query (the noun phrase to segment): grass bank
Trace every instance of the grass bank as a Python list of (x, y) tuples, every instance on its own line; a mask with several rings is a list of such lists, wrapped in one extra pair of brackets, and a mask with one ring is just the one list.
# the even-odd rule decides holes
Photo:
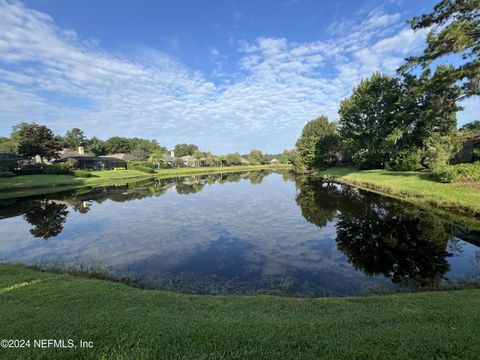
[(317, 174), (325, 178), (334, 179), (340, 182), (392, 196), (412, 202), (421, 205), (426, 205), (478, 217), (480, 216), (480, 185), (475, 183), (466, 184), (450, 183), (446, 184), (437, 182), (431, 178), (429, 173), (421, 172), (401, 172), (381, 170), (365, 170), (361, 171), (356, 169), (343, 167), (337, 167), (318, 172)]
[(0, 349), (3, 358), (34, 359), (88, 358), (95, 359), (280, 359), (357, 358), (361, 359), (410, 358), (452, 358), (475, 359), (480, 352), (478, 333), (480, 329), (480, 290), (471, 290), (342, 298), (303, 299), (268, 296), (197, 296), (134, 288), (121, 284), (54, 273), (42, 272), (14, 265), (0, 265), (0, 324), (2, 338), (11, 339), (48, 339), (67, 339), (93, 341), (93, 349), (34, 349)]
[(0, 179), (0, 199), (30, 196), (74, 189), (89, 186), (103, 186), (119, 184), (151, 178), (164, 178), (215, 173), (219, 173), (245, 171), (267, 169), (282, 169), (290, 166), (280, 165), (259, 165), (257, 166), (206, 167), (198, 168), (185, 168), (163, 169), (157, 170), (155, 174), (149, 174), (135, 170), (116, 170), (96, 171), (91, 173), (95, 176), (88, 178), (78, 178), (73, 176), (63, 175), (37, 175), (19, 176)]

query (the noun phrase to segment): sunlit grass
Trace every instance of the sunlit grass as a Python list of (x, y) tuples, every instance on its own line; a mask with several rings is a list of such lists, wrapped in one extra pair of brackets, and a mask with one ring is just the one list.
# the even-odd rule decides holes
[(31, 359), (44, 358), (52, 359), (61, 358), (150, 359), (166, 358), (199, 359), (267, 359), (372, 358), (376, 359), (395, 358), (476, 358), (480, 351), (478, 336), (480, 320), (480, 290), (470, 290), (342, 298), (301, 299), (269, 296), (200, 296), (134, 288), (118, 283), (42, 272), (11, 265), (0, 265), (0, 288), (10, 290), (0, 294), (1, 338), (14, 339), (68, 339), (93, 341), (94, 349), (0, 349), (3, 358)]
[(476, 184), (456, 184), (452, 183), (446, 184), (437, 182), (426, 172), (398, 172), (382, 170), (369, 170), (361, 171), (351, 168), (339, 167), (337, 168), (332, 168), (319, 172), (319, 175), (336, 179), (342, 182), (395, 196), (404, 199), (414, 202), (426, 204), (473, 214), (477, 215), (480, 214), (480, 190)]

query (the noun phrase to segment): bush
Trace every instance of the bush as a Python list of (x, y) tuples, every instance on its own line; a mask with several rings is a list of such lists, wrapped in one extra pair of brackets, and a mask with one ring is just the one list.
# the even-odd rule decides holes
[(443, 166), (436, 169), (433, 173), (434, 178), (441, 182), (447, 183), (463, 181), (480, 181), (480, 162), (474, 162), (476, 163), (465, 164), (461, 164), (448, 166)]
[(70, 169), (67, 165), (63, 164), (55, 164), (49, 165), (45, 164), (43, 165), (42, 166), (42, 172), (43, 174), (52, 175), (70, 175)]
[(410, 150), (403, 150), (397, 152), (393, 157), (386, 165), (386, 169), (390, 170), (399, 171), (414, 171), (419, 170), (423, 168), (421, 161), (422, 160), (420, 151)]
[(7, 178), (16, 176), (16, 174), (8, 171), (0, 171), (0, 178)]
[(16, 161), (10, 160), (0, 160), (0, 171), (5, 172), (11, 172), (15, 169), (16, 165)]
[(130, 161), (128, 162), (127, 163), (127, 169), (131, 170), (135, 170), (138, 167), (145, 167), (152, 168), (152, 163), (151, 163), (147, 161)]
[(72, 176), (83, 178), (88, 178), (93, 176), (91, 172), (86, 170), (71, 170), (70, 172)]
[(129, 169), (134, 170), (136, 170), (147, 173), (155, 173), (155, 170), (149, 167), (140, 166), (136, 166)]

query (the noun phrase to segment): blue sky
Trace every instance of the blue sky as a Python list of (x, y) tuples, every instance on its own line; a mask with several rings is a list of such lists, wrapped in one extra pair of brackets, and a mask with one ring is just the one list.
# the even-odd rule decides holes
[[(269, 153), (292, 148), (305, 122), (324, 114), (336, 121), (339, 101), (348, 95), (361, 78), (367, 77), (377, 70), (392, 74), (405, 57), (422, 51), (425, 33), (411, 31), (405, 20), (430, 10), (437, 1), (389, 0), (349, 1), (287, 0), (200, 1), (118, 0), (39, 0), (21, 1), (0, 0), (0, 135), (7, 135), (14, 124), (24, 121), (46, 124), (60, 134), (73, 127), (82, 128), (89, 137), (134, 136), (151, 138), (170, 148), (177, 143), (197, 143), (201, 149), (221, 153), (236, 151), (246, 152), (255, 147)], [(469, 99), (458, 117), (460, 124), (479, 118), (480, 103), (479, 99)]]

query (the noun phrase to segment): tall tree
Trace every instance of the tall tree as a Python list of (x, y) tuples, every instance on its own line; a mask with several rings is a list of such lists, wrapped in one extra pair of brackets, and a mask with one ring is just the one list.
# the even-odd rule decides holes
[(106, 139), (105, 145), (106, 149), (109, 154), (120, 153), (128, 153), (131, 151), (130, 142), (128, 138), (121, 137), (115, 136), (117, 137), (112, 137), (107, 140)]
[(197, 151), (199, 150), (197, 146), (193, 144), (177, 144), (174, 149), (175, 155), (176, 157), (180, 157), (188, 155), (192, 155)]
[(72, 128), (71, 130), (67, 131), (64, 137), (63, 136), (64, 145), (69, 148), (74, 149), (76, 149), (81, 146), (85, 146), (87, 142), (86, 136), (85, 136), (83, 131), (81, 129), (77, 128)]
[(395, 129), (401, 125), (398, 115), (400, 109), (401, 87), (398, 79), (377, 72), (369, 79), (363, 79), (357, 87), (353, 89), (352, 95), (348, 98), (341, 101), (339, 112), (340, 117), (339, 124), (339, 132), (343, 138), (351, 143), (354, 161), (363, 167), (379, 167), (383, 165), (385, 152), (384, 141)]
[(95, 156), (105, 155), (107, 154), (107, 150), (105, 142), (95, 137), (93, 137), (88, 141), (87, 146), (87, 151), (95, 154)]
[(252, 150), (251, 150), (248, 156), (249, 162), (256, 165), (264, 163), (264, 154), (259, 150), (254, 149)]
[(44, 158), (50, 159), (53, 158), (58, 158), (61, 147), (55, 136), (51, 130), (45, 126), (34, 123), (30, 124), (22, 123), (18, 130), (17, 134), (19, 143), (18, 148), (18, 153), (27, 157), (34, 157), (38, 155), (43, 163)]
[[(461, 83), (461, 91), (458, 99), (480, 94), (480, 0), (441, 0), (434, 8), (432, 12), (421, 16), (412, 18), (409, 22), (413, 30), (428, 29), (427, 46), (424, 50), (423, 55), (408, 58), (406, 63), (400, 70), (405, 72), (419, 66), (425, 71), (429, 71), (432, 64), (435, 60), (444, 59), (448, 57), (456, 59), (450, 68), (448, 76)], [(441, 81), (446, 74), (435, 74), (433, 80)]]
[(317, 148), (318, 144), (325, 136), (334, 134), (336, 125), (334, 123), (330, 123), (327, 117), (322, 115), (318, 118), (307, 123), (304, 127), (301, 135), (296, 144), (296, 148), (307, 168), (311, 169), (320, 164), (320, 162), (316, 155), (317, 155)]

